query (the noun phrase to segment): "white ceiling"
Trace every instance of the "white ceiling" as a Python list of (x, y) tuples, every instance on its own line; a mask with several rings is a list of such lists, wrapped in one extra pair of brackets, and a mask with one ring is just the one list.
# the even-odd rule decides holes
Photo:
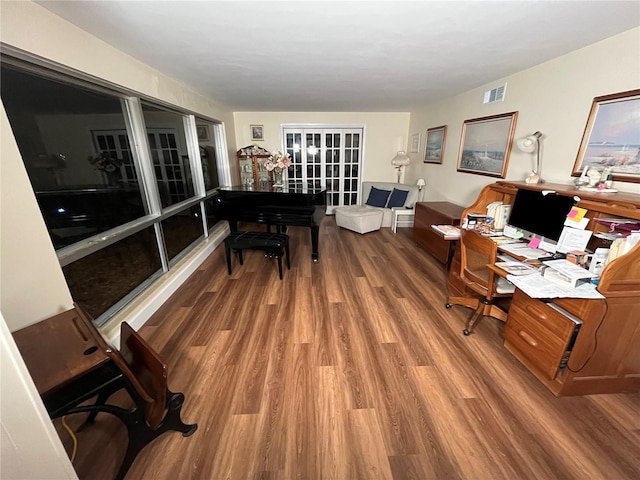
[(37, 1), (40, 5), (119, 49), (236, 111), (407, 111), (494, 81), (640, 25), (640, 1), (451, 1), (287, 1)]

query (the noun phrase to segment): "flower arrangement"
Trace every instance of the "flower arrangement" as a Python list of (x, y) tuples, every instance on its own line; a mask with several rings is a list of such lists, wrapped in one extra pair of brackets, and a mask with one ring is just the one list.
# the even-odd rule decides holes
[(265, 166), (268, 171), (275, 171), (275, 173), (280, 174), (287, 168), (291, 165), (291, 161), (290, 157), (288, 153), (283, 154), (281, 150), (278, 149), (273, 152), (266, 162)]
[(103, 171), (107, 173), (113, 173), (119, 170), (119, 169), (123, 163), (123, 161), (119, 159), (111, 157), (108, 153), (101, 152), (97, 154), (88, 158), (88, 161), (93, 165), (94, 169)]

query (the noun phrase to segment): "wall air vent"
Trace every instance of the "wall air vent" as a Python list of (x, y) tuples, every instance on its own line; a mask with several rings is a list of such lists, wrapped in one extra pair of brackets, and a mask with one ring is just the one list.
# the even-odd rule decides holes
[(506, 83), (502, 85), (485, 92), (484, 95), (484, 99), (483, 103), (488, 104), (503, 101), (505, 96), (506, 87)]

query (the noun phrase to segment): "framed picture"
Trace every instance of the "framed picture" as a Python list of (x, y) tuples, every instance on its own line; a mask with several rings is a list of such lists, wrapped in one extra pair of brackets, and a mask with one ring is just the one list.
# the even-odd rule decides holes
[(420, 149), (420, 145), (421, 135), (420, 133), (414, 133), (411, 138), (410, 154), (411, 153), (419, 153)]
[(262, 141), (264, 140), (263, 129), (263, 125), (250, 125), (251, 133), (251, 139), (254, 141)]
[(508, 113), (468, 120), (464, 121), (461, 138), (457, 170), (463, 172), (505, 178), (518, 112)]
[(206, 125), (197, 125), (196, 127), (198, 140), (203, 141), (209, 141), (210, 139), (209, 131), (209, 127)]
[(425, 152), (424, 163), (428, 163), (441, 164), (443, 160), (447, 126), (440, 126), (428, 129), (427, 129), (426, 133)]
[(579, 176), (586, 166), (601, 171), (609, 166), (614, 180), (640, 183), (640, 89), (625, 92), (594, 98), (582, 140), (572, 172), (572, 176)]

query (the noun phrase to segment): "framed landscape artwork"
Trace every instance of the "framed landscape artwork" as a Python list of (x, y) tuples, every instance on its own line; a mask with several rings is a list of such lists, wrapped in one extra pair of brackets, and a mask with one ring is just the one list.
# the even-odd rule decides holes
[(505, 178), (518, 112), (518, 111), (464, 121), (461, 138), (457, 170), (463, 172)]
[(571, 176), (579, 176), (585, 167), (601, 171), (606, 168), (610, 168), (614, 180), (640, 183), (640, 90), (635, 90), (594, 98), (575, 164)]
[(441, 164), (443, 160), (447, 127), (446, 125), (427, 129), (426, 133), (425, 152), (424, 163), (428, 163)]

